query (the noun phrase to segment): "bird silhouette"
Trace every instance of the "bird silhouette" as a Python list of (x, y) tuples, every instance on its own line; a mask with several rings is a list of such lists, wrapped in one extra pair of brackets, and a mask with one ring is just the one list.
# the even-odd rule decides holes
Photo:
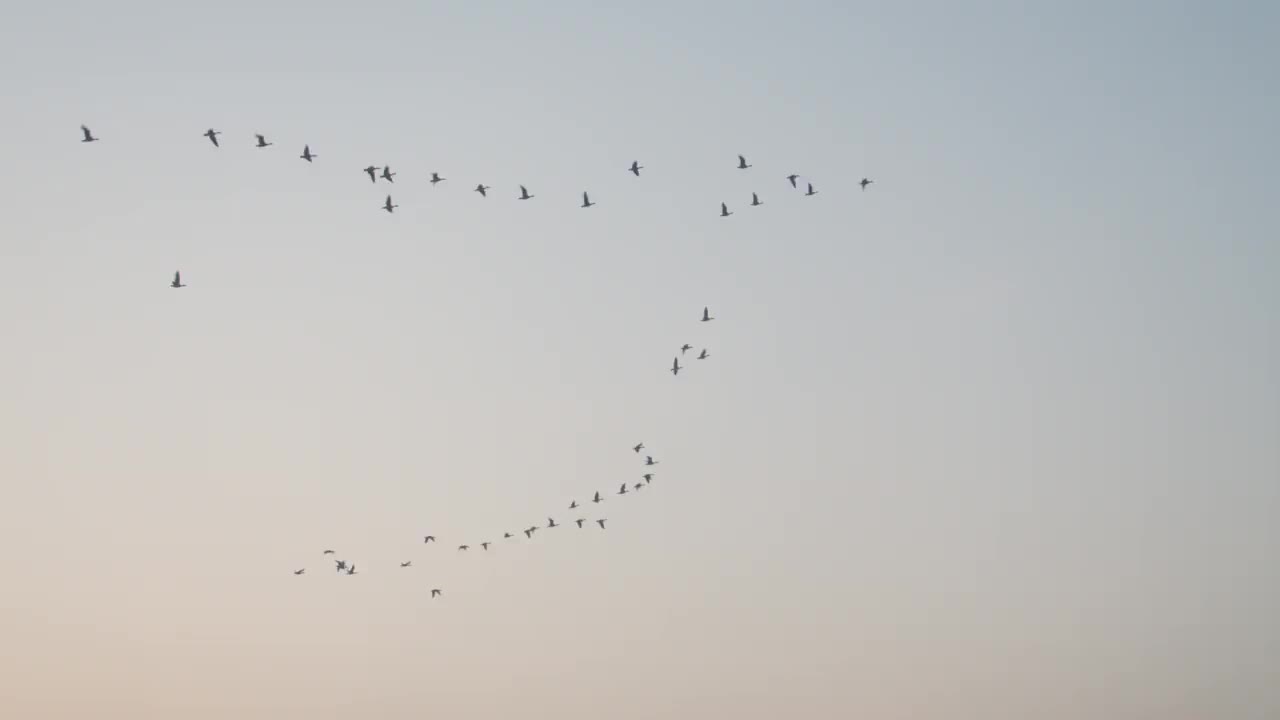
[(705, 347), (697, 357), (696, 359), (707, 359), (709, 356)]
[(438, 596), (442, 595), (442, 590), (438, 589), (432, 589), (431, 592), (431, 597), (434, 598)]
[(484, 551), (487, 551), (489, 546), (491, 543), (486, 541), (481, 543), (481, 546)]
[(394, 204), (393, 205), (391, 195), (388, 195), (384, 204), (381, 208), (389, 213), (393, 213), (394, 209), (399, 206)]
[(346, 573), (348, 575), (352, 575), (357, 574), (355, 563), (351, 565), (351, 566), (347, 568)]
[(704, 307), (704, 312), (701, 321), (706, 322), (716, 319), (709, 315), (709, 307)]
[(651, 456), (646, 456), (646, 460), (645, 465), (648, 466), (652, 466), (660, 463), (654, 460)]
[(377, 177), (377, 171), (380, 169), (376, 166), (371, 165), (362, 170), (370, 176), (371, 182), (376, 183)]
[(861, 188), (864, 192), (866, 187), (875, 181), (868, 179), (864, 177), (860, 182)]
[(633, 451), (637, 453), (641, 450), (645, 448), (644, 443), (640, 443), (633, 447)]
[(574, 509), (578, 507), (578, 505), (575, 500), (570, 502), (572, 503), (568, 506), (568, 509)]
[(444, 181), (447, 178), (440, 177), (437, 172), (432, 172), (430, 181), (433, 186), (437, 183)]
[(642, 476), (646, 484), (652, 483), (651, 482), (653, 476), (653, 473), (647, 473)]
[(319, 157), (311, 153), (309, 149), (309, 145), (304, 145), (304, 150), (300, 158), (312, 163), (314, 157)]
[(335, 552), (335, 551), (330, 549), (325, 549), (322, 554), (327, 555), (336, 553)]
[(521, 185), (520, 184), (521, 196), (517, 199), (524, 200), (532, 199), (535, 196), (529, 194), (525, 186)]
[(530, 539), (531, 539), (534, 529), (530, 528), (531, 529), (525, 529), (523, 532), (529, 540)]
[(583, 204), (580, 206), (583, 208), (588, 208), (596, 204), (592, 203), (589, 199), (588, 194), (585, 190), (583, 193)]
[(483, 196), (481, 197), (487, 197), (487, 191), (491, 187), (479, 183), (473, 191), (477, 192)]
[(432, 535), (426, 535), (428, 536), (424, 536), (424, 544), (433, 542), (437, 539)]
[(678, 356), (673, 361), (673, 365), (671, 371), (674, 376), (678, 376), (679, 371), (682, 369), (678, 361)]
[(513, 536), (510, 532), (505, 532), (503, 536), (504, 539), (509, 539), (513, 537)]
[(347, 568), (347, 564), (346, 561), (340, 560), (335, 560), (336, 567), (336, 571), (341, 572)]
[(469, 549), (469, 545), (461, 545), (458, 547), (458, 551), (466, 551)]
[(737, 167), (739, 169), (747, 169), (753, 166), (748, 164), (747, 163), (745, 157), (742, 155), (738, 155), (739, 163)]
[(686, 353), (689, 349), (692, 349), (692, 346), (686, 343), (686, 344), (682, 345), (681, 349), (681, 353), (682, 355)]
[(637, 491), (641, 490), (644, 486), (642, 483), (636, 483), (633, 487), (634, 490)]
[(554, 528), (560, 526), (555, 522), (554, 518), (548, 518), (548, 523), (547, 527), (550, 528)]
[(633, 162), (630, 168), (627, 169), (634, 174), (637, 178), (640, 174), (640, 170), (645, 166), (640, 166), (637, 161), (633, 161)]
[(299, 569), (293, 572), (294, 575), (298, 575), (299, 576), (304, 574), (305, 572), (305, 568), (301, 569)]
[(592, 502), (595, 503), (599, 503), (603, 501), (601, 496), (599, 492), (597, 491), (594, 495)]
[(211, 128), (202, 135), (209, 139), (215, 148), (220, 146), (217, 137), (221, 133)]
[(619, 495), (625, 495), (628, 491), (628, 487), (626, 483), (622, 483), (618, 492), (616, 493)]
[(799, 176), (798, 174), (792, 174), (785, 177), (789, 181), (793, 188), (797, 188), (797, 180)]
[(176, 271), (170, 285), (171, 288), (178, 288), (187, 287), (181, 281), (180, 272)]
[(382, 169), (381, 177), (386, 180), (390, 182), (394, 183), (393, 177), (398, 173), (391, 172), (390, 167), (385, 165)]
[(408, 561), (400, 563), (400, 567), (402, 568), (406, 568), (411, 567), (412, 563), (412, 561)]
[(752, 199), (751, 206), (758, 206), (763, 204), (759, 199), (757, 193), (753, 192), (752, 195)]
[(575, 524), (576, 523), (578, 528), (580, 529), (582, 528), (585, 521), (585, 518), (580, 518), (575, 520)]
[(807, 196), (811, 196), (817, 194), (817, 192), (814, 188), (813, 184), (809, 182), (807, 192), (804, 194)]
[(728, 210), (726, 203), (722, 202), (721, 205), (721, 210), (720, 217), (730, 217), (733, 213)]
[(263, 134), (256, 134), (256, 147), (260, 148), (264, 148), (273, 145), (273, 143), (267, 142)]
[(596, 522), (602, 528), (600, 529), (605, 529), (605, 523), (607, 519), (597, 519)]
[(82, 142), (92, 142), (97, 141), (100, 139), (93, 136), (89, 128), (82, 124), (80, 127), (82, 131), (83, 137)]

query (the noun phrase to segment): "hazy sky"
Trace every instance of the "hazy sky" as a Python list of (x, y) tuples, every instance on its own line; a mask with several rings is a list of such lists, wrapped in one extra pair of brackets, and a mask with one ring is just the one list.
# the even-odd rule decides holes
[[(189, 3), (5, 2), (0, 20), (0, 193), (0, 548), (0, 715), (28, 719), (533, 718), (1256, 719), (1280, 717), (1280, 229), (1273, 203), (1280, 144), (1280, 8), (1265, 2), (573, 2)], [(547, 518), (609, 517), (608, 531), (562, 528), (464, 555), (455, 551)], [(652, 485), (635, 497), (610, 494), (643, 472), (630, 446), (643, 440), (662, 463)], [(360, 168), (388, 163), (397, 171), (394, 216)], [(675, 379), (665, 370), (683, 342), (712, 353)], [(599, 489), (609, 500), (579, 516), (564, 506)], [(325, 547), (360, 567), (356, 577), (334, 575)], [(795, 171), (820, 191), (806, 198), (782, 178)], [(218, 150), (200, 136), (210, 126), (225, 132)], [(102, 142), (79, 143), (82, 121)], [(176, 268), (190, 287), (165, 287)]]

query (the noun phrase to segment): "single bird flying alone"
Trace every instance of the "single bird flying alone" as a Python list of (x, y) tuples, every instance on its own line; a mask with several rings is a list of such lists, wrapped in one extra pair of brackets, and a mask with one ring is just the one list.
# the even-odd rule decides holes
[(520, 184), (521, 196), (517, 199), (522, 200), (526, 200), (531, 199), (535, 196), (529, 194), (525, 186), (521, 185)]
[(708, 359), (709, 355), (705, 347), (701, 352), (696, 359), (702, 360), (703, 359)]
[(384, 204), (382, 207), (385, 211), (392, 214), (394, 210), (398, 205), (393, 204), (391, 195), (388, 195)]
[(180, 288), (187, 286), (181, 282), (180, 273), (181, 272), (175, 271), (174, 277), (170, 284), (170, 288)]
[(748, 164), (745, 157), (742, 154), (738, 155), (739, 163), (737, 167), (739, 169), (747, 169), (753, 166)]
[(709, 315), (709, 307), (704, 307), (704, 312), (701, 321), (706, 322), (716, 319)]
[(217, 137), (221, 133), (214, 129), (210, 128), (202, 135), (208, 138), (215, 148), (220, 147)]
[(98, 141), (99, 138), (94, 137), (88, 127), (82, 124), (80, 127), (83, 135), (82, 142), (91, 142)]
[(264, 148), (273, 145), (273, 143), (267, 142), (263, 134), (255, 134), (256, 140), (256, 148)]
[(763, 204), (759, 199), (757, 193), (753, 192), (752, 195), (752, 199), (751, 206), (758, 206)]
[(804, 195), (809, 196), (816, 195), (817, 193), (812, 183), (809, 183), (807, 191)]
[(596, 204), (589, 200), (588, 192), (584, 191), (583, 194), (583, 204), (580, 206), (583, 208), (588, 208)]
[(868, 185), (873, 183), (874, 181), (864, 177), (860, 182), (861, 189), (864, 191)]
[(491, 187), (479, 183), (473, 191), (477, 192), (483, 196), (481, 197), (487, 197), (487, 191)]
[(363, 170), (370, 178), (372, 183), (376, 183), (377, 177), (377, 171), (380, 169), (376, 166), (370, 165)]
[(304, 150), (301, 156), (299, 157), (309, 162), (313, 162), (313, 158), (318, 157), (317, 155), (312, 154), (309, 148), (309, 145), (304, 145)]
[(632, 165), (628, 170), (638, 177), (640, 175), (640, 171), (645, 166), (640, 166), (637, 161), (633, 161)]
[(721, 205), (721, 210), (720, 217), (730, 217), (733, 213), (728, 210), (726, 203), (722, 202)]
[(797, 180), (800, 176), (797, 174), (792, 174), (785, 177), (790, 183), (793, 188), (797, 188)]
[(398, 173), (391, 172), (390, 166), (384, 166), (382, 170), (381, 177), (386, 180), (390, 182), (394, 183), (393, 177)]
[(673, 365), (670, 370), (673, 374), (673, 376), (678, 376), (679, 371), (682, 369), (678, 361), (678, 356), (673, 361)]
[(430, 182), (433, 186), (438, 183), (447, 179), (442, 177), (436, 172), (432, 172)]

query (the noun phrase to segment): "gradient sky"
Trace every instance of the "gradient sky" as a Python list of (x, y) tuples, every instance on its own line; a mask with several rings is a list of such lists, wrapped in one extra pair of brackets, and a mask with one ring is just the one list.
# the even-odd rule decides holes
[[(1237, 719), (1280, 717), (1280, 228), (1270, 195), (1279, 161), (1280, 11), (1274, 3), (1105, 2), (586, 2), (181, 3), (7, 2), (0, 25), (0, 192), (0, 378), (0, 547), (0, 715), (28, 719), (530, 718)], [(569, 513), (567, 501), (639, 479), (638, 441), (663, 462), (651, 488), (585, 514), (611, 519), (605, 533), (565, 528), (462, 557), (453, 549)], [(392, 217), (359, 168), (387, 163), (398, 171)], [(664, 371), (684, 341), (712, 353), (676, 378)], [(362, 569), (351, 579), (331, 573), (326, 546)], [(796, 171), (821, 193), (805, 198), (782, 179)], [(218, 151), (199, 135), (211, 125), (225, 133)], [(80, 144), (82, 121), (103, 140)], [(165, 287), (176, 268), (190, 287)], [(256, 131), (277, 145), (253, 150)], [(584, 188), (599, 206), (577, 209)], [(515, 202), (521, 182), (538, 197)]]

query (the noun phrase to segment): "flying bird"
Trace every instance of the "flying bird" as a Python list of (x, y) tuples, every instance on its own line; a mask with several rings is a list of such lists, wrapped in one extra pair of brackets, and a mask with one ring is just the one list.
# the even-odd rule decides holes
[(520, 185), (521, 195), (518, 199), (523, 200), (531, 199), (535, 196), (529, 194), (525, 186)]
[(335, 552), (335, 551), (330, 549), (325, 549), (322, 554), (327, 555), (336, 553)]
[(704, 307), (704, 312), (701, 321), (704, 322), (710, 321), (716, 319), (709, 315), (709, 307)]
[(92, 136), (90, 129), (86, 126), (82, 124), (83, 125), (80, 126), (83, 134), (82, 142), (93, 142), (98, 140), (98, 138)]
[(580, 518), (575, 520), (575, 524), (576, 522), (578, 529), (582, 529), (585, 519), (584, 518)]
[(180, 272), (175, 271), (174, 277), (170, 284), (170, 287), (175, 288), (180, 288), (187, 286), (181, 282), (180, 276)]
[(505, 532), (503, 536), (504, 539), (509, 539), (513, 537), (511, 533), (507, 532)]
[(554, 518), (548, 518), (549, 522), (547, 526), (549, 528), (554, 528), (560, 526), (555, 522)]
[(348, 575), (352, 575), (357, 574), (356, 571), (356, 567), (353, 563), (348, 569), (347, 567), (346, 574)]
[(692, 349), (692, 346), (686, 343), (681, 348), (681, 353), (682, 355), (688, 351), (686, 350)]
[(412, 561), (408, 561), (400, 563), (400, 567), (402, 568), (406, 568), (411, 567)]
[(256, 134), (256, 147), (260, 148), (264, 148), (273, 145), (273, 143), (267, 142), (263, 134)]
[(809, 182), (807, 192), (804, 194), (807, 196), (811, 196), (817, 194), (817, 192), (814, 188), (813, 184)]
[(728, 210), (726, 203), (722, 202), (721, 205), (721, 210), (720, 217), (730, 217), (733, 213)]
[(792, 174), (785, 177), (789, 181), (793, 188), (797, 188), (797, 180), (799, 176), (798, 174)]
[(654, 460), (651, 456), (646, 456), (646, 460), (645, 465), (648, 466), (652, 466), (660, 463)]
[(620, 495), (625, 495), (628, 491), (627, 487), (628, 487), (626, 483), (622, 483), (620, 488), (617, 494)]
[(592, 203), (589, 199), (588, 194), (585, 190), (583, 193), (583, 204), (580, 206), (583, 208), (588, 208), (596, 204)]
[(347, 565), (346, 561), (340, 560), (335, 561), (336, 565), (336, 571), (340, 572), (346, 569)]
[(469, 549), (469, 545), (461, 545), (458, 547), (458, 551), (465, 551)]
[(428, 535), (424, 537), (424, 544), (434, 542), (436, 538), (432, 535)]
[(487, 191), (491, 187), (479, 183), (473, 191), (477, 192), (483, 196), (481, 197), (487, 197)]
[(641, 490), (644, 485), (641, 483), (636, 483), (634, 486), (634, 490), (637, 491)]
[(640, 174), (640, 170), (645, 166), (639, 166), (638, 161), (634, 161), (628, 171), (632, 172), (637, 178)]
[(607, 519), (597, 519), (596, 521), (602, 529), (605, 529), (605, 523)]
[(371, 182), (376, 183), (377, 177), (377, 171), (380, 169), (376, 166), (371, 165), (362, 170), (370, 176)]
[(304, 149), (303, 153), (300, 157), (308, 162), (312, 162), (314, 157), (319, 157), (311, 153), (309, 149), (309, 145), (304, 145)]
[(442, 591), (439, 589), (432, 589), (431, 592), (431, 597), (434, 598), (441, 595)]
[(221, 133), (211, 128), (202, 135), (210, 140), (214, 147), (220, 147), (217, 137)]
[(866, 186), (873, 183), (873, 181), (864, 177), (860, 182), (861, 190), (865, 191)]
[(399, 206), (394, 204), (393, 205), (391, 195), (388, 195), (384, 204), (381, 208), (389, 213), (393, 213), (394, 209)]
[(485, 541), (487, 542), (482, 542), (481, 545), (483, 550), (487, 551), (489, 546), (492, 543)]
[(707, 359), (709, 356), (705, 347), (697, 357), (696, 359)]
[(746, 159), (742, 154), (738, 155), (739, 163), (737, 167), (739, 169), (746, 169), (752, 167), (752, 165), (747, 164)]
[(678, 377), (678, 372), (682, 369), (678, 362), (678, 356), (673, 361), (673, 365), (671, 369), (672, 374)]
[(651, 482), (653, 475), (652, 473), (647, 473), (642, 476), (646, 484), (652, 483)]
[(390, 182), (394, 183), (393, 179), (396, 173), (391, 172), (389, 166), (384, 166), (382, 170), (381, 177), (385, 179)]
[(578, 507), (578, 505), (575, 500), (570, 502), (572, 503), (568, 506), (568, 509), (574, 509)]
[(531, 528), (529, 529), (525, 529), (523, 532), (529, 540), (531, 538), (534, 530), (535, 529)]
[(752, 199), (751, 206), (758, 206), (763, 204), (759, 199), (757, 193), (753, 192), (752, 195)]
[(305, 572), (305, 568), (297, 570), (295, 572), (294, 570), (293, 574), (299, 576), (304, 574)]
[(430, 181), (433, 186), (437, 183), (444, 181), (447, 178), (440, 177), (437, 172), (432, 172)]
[(637, 453), (645, 447), (643, 443), (640, 443), (633, 447), (633, 451)]

